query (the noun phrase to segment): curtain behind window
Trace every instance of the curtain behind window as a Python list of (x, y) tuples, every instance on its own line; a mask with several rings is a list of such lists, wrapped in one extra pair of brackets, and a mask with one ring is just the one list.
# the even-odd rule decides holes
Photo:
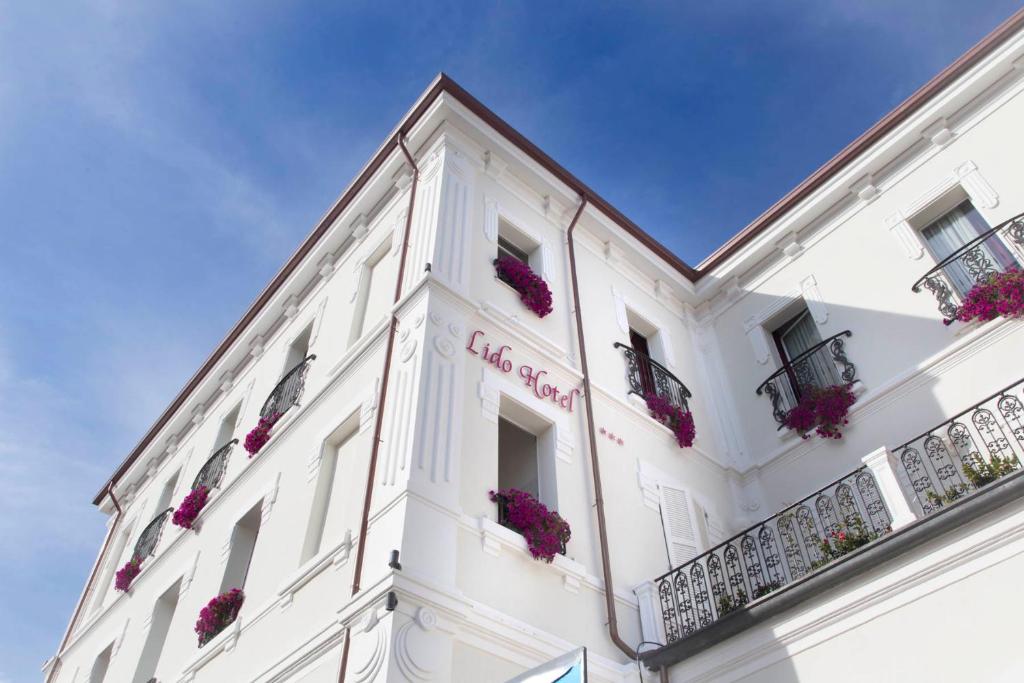
[[(988, 225), (968, 200), (966, 201), (922, 230), (922, 235), (934, 257), (940, 262), (990, 229)], [(1002, 270), (1017, 266), (1017, 262), (1004, 245), (999, 242), (998, 238), (994, 237), (977, 245), (986, 259)], [(963, 297), (975, 284), (975, 280), (959, 258), (945, 266), (944, 270), (955, 290)]]

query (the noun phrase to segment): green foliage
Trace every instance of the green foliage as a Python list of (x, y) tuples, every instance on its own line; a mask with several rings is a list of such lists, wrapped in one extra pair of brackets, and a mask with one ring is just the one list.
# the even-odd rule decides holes
[(736, 599), (729, 595), (723, 595), (719, 597), (718, 604), (719, 619), (727, 614), (737, 610), (746, 605), (748, 601), (747, 595), (743, 589), (738, 589)]

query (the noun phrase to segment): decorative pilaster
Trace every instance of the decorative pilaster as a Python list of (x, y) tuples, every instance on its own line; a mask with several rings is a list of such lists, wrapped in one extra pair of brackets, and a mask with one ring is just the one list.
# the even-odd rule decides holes
[(892, 530), (897, 530), (917, 520), (918, 516), (914, 511), (913, 504), (900, 485), (896, 473), (896, 457), (884, 446), (864, 457), (862, 461), (868, 468), (873, 475), (881, 496), (892, 517)]

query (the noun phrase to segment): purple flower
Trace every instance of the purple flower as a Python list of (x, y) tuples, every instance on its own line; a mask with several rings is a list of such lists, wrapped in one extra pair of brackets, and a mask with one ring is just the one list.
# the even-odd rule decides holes
[(116, 591), (127, 592), (132, 582), (138, 575), (141, 571), (142, 558), (138, 556), (134, 556), (120, 569), (116, 573), (114, 586)]
[(523, 304), (538, 316), (542, 318), (552, 312), (552, 295), (545, 281), (534, 273), (528, 265), (510, 256), (502, 256), (494, 261), (496, 271), (500, 277), (517, 291)]
[(800, 401), (786, 416), (784, 426), (797, 431), (804, 440), (810, 438), (812, 429), (819, 437), (831, 439), (841, 439), (841, 427), (848, 424), (848, 412), (856, 400), (850, 384), (832, 385), (824, 388), (804, 387)]
[(1011, 269), (1004, 273), (993, 273), (986, 281), (976, 284), (965, 297), (962, 305), (954, 318), (943, 320), (944, 324), (949, 325), (956, 321), (969, 322), (976, 320), (984, 322), (1000, 317), (1024, 318), (1024, 272), (1017, 269)]
[(211, 599), (207, 605), (201, 609), (198, 620), (194, 629), (199, 637), (200, 648), (236, 620), (244, 599), (244, 594), (241, 589), (235, 588), (229, 591)]
[(209, 495), (209, 491), (206, 486), (200, 485), (194, 489), (184, 498), (182, 502), (175, 511), (172, 518), (172, 523), (186, 529), (192, 529), (194, 521), (200, 512), (205, 506), (208, 500)]
[(695, 436), (695, 427), (692, 412), (684, 410), (667, 399), (652, 393), (648, 393), (643, 396), (652, 417), (671, 429), (680, 448), (687, 448), (692, 446)]
[(571, 530), (569, 524), (555, 511), (550, 510), (530, 494), (514, 488), (507, 488), (497, 492), (489, 491), (490, 501), (504, 503), (507, 507), (507, 521), (510, 526), (520, 532), (526, 539), (530, 553), (536, 559), (542, 559), (550, 564), (555, 555), (561, 552), (562, 548), (571, 538)]
[(283, 414), (276, 413), (268, 417), (260, 419), (257, 425), (247, 435), (244, 442), (244, 448), (249, 454), (250, 458), (259, 452), (262, 448), (270, 439), (270, 431)]

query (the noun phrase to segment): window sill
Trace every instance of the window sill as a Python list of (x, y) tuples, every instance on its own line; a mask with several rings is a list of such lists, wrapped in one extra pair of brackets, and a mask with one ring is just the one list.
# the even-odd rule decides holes
[(241, 631), (241, 614), (236, 620), (203, 646), (198, 648), (198, 652), (183, 669), (180, 679), (184, 681), (192, 681), (198, 671), (218, 655), (223, 652), (230, 652), (236, 644)]
[(568, 592), (577, 593), (581, 584), (587, 580), (586, 567), (568, 556), (556, 555), (551, 564), (535, 559), (530, 552), (525, 539), (520, 533), (499, 524), (487, 516), (477, 517), (477, 526), (480, 532), (484, 552), (496, 557), (500, 556), (502, 547), (521, 556), (538, 566), (549, 567), (563, 576), (563, 586)]
[(341, 541), (328, 549), (319, 553), (305, 562), (299, 569), (289, 576), (278, 590), (277, 594), (280, 599), (280, 606), (283, 610), (292, 603), (295, 593), (330, 566), (338, 569), (347, 564), (353, 545), (351, 530), (348, 530)]

